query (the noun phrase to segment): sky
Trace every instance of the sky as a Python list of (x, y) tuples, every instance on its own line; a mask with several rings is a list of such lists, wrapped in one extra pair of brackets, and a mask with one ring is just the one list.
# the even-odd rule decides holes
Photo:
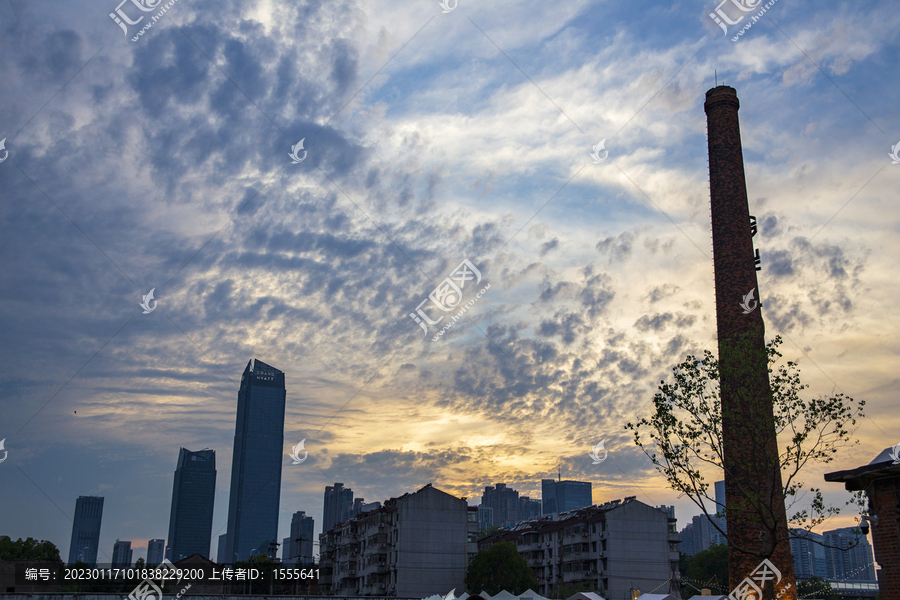
[[(484, 486), (500, 482), (538, 499), (542, 477), (592, 481), (595, 504), (632, 495), (649, 505), (675, 505), (680, 528), (700, 509), (672, 492), (624, 425), (648, 415), (656, 388), (686, 356), (716, 349), (704, 94), (718, 83), (737, 89), (750, 210), (758, 218), (759, 290), (767, 337), (783, 336), (783, 360), (798, 363), (809, 396), (843, 393), (866, 403), (853, 446), (843, 448), (829, 465), (814, 465), (800, 478), (840, 507), (850, 498), (841, 484), (825, 484), (823, 473), (865, 465), (883, 449), (900, 443), (898, 397), (900, 211), (896, 207), (900, 145), (900, 13), (887, 1), (778, 0), (754, 23), (749, 16), (724, 31), (710, 18), (714, 2), (569, 2), (437, 0), (316, 2), (176, 0), (154, 24), (160, 1), (0, 0), (0, 158), (0, 332), (0, 434), (8, 454), (0, 465), (0, 535), (51, 540), (67, 556), (76, 497), (105, 496), (100, 561), (107, 562), (116, 539), (131, 539), (136, 558), (145, 556), (146, 540), (167, 536), (173, 477), (179, 449), (215, 449), (218, 473), (211, 553), (226, 524), (238, 383), (246, 363), (254, 357), (286, 372), (287, 399), (279, 539), (289, 534), (290, 514), (301, 509), (321, 523), (324, 486), (342, 482), (367, 501), (383, 501), (429, 484), (477, 504)], [(459, 290), (468, 312), (446, 331), (430, 296), (466, 259), (479, 273)], [(817, 530), (848, 526), (856, 519), (846, 511)], [(308, 458), (295, 466), (288, 454), (303, 439)], [(609, 454), (599, 465), (588, 454), (602, 439)], [(420, 326), (409, 316), (421, 308), (437, 324)], [(119, 8), (136, 25), (109, 17)], [(742, 14), (722, 5), (732, 21)]]

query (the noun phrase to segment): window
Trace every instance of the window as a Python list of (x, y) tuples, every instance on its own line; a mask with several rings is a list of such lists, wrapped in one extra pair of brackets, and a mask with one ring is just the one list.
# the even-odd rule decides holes
[(477, 534), (475, 533), (470, 532), (468, 533), (467, 534), (467, 542), (476, 542), (477, 540)]
[(467, 521), (470, 522), (477, 522), (477, 512), (475, 511), (468, 511), (467, 514)]

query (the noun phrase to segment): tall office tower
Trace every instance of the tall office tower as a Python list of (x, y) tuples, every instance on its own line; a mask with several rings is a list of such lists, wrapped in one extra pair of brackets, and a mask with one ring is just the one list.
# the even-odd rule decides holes
[(68, 563), (73, 564), (79, 560), (92, 566), (96, 565), (99, 546), (99, 540), (102, 517), (104, 497), (80, 496), (76, 502)]
[(147, 559), (146, 563), (148, 567), (161, 565), (165, 557), (165, 540), (161, 539), (152, 539), (148, 541)]
[(564, 481), (556, 481), (552, 479), (542, 479), (542, 511), (545, 516), (592, 506), (592, 482), (581, 482), (568, 480)]
[(826, 559), (824, 543), (824, 536), (804, 529), (791, 528), (790, 532), (792, 536), (790, 542), (794, 563), (795, 575), (796, 579), (809, 579), (813, 577), (819, 577), (825, 579), (827, 576)]
[(520, 496), (518, 499), (518, 505), (517, 516), (518, 522), (530, 521), (539, 519), (542, 515), (542, 502), (536, 499), (532, 499), (527, 496)]
[(826, 547), (825, 552), (827, 578), (851, 581), (876, 581), (873, 552), (866, 536), (862, 535), (858, 528), (840, 528), (835, 530), (825, 531), (823, 535)]
[(174, 476), (166, 557), (173, 563), (197, 553), (209, 559), (212, 528), (216, 474), (214, 450), (206, 449), (194, 452), (181, 447)]
[(335, 524), (343, 521), (345, 503), (349, 502), (352, 506), (353, 498), (353, 492), (351, 488), (344, 488), (342, 483), (337, 482), (332, 486), (326, 486), (324, 496), (322, 532), (325, 533), (331, 530)]
[(704, 107), (707, 117), (712, 234), (718, 346), (724, 479), (729, 511), (729, 589), (734, 589), (760, 566), (760, 555), (767, 556), (783, 576), (778, 583), (763, 582), (763, 592), (768, 598), (772, 590), (784, 600), (797, 597), (773, 412), (773, 398), (769, 378), (759, 286), (752, 237), (757, 233), (755, 221), (750, 217), (738, 115), (740, 104), (733, 87), (718, 86), (707, 91)]
[(111, 566), (113, 568), (128, 568), (132, 566), (133, 551), (131, 548), (131, 541), (121, 540), (123, 541), (117, 540), (114, 545)]
[[(726, 506), (725, 483), (723, 479), (714, 483), (715, 495), (715, 509), (716, 513), (723, 512)], [(727, 538), (721, 533), (717, 529), (713, 528), (710, 535), (711, 539), (711, 544), (716, 544), (727, 545)], [(724, 532), (727, 534), (727, 517), (716, 517), (716, 521)]]
[(724, 480), (720, 481), (716, 481), (714, 484), (715, 496), (715, 502), (719, 509), (720, 510), (726, 508), (725, 484)]
[(216, 562), (220, 564), (230, 564), (230, 561), (227, 560), (227, 552), (226, 548), (227, 544), (227, 533), (218, 536)]
[(493, 526), (500, 527), (509, 527), (514, 525), (519, 522), (518, 513), (519, 495), (518, 491), (508, 487), (503, 483), (499, 483), (494, 486), (486, 486), (482, 495), (482, 505), (493, 508)]
[(493, 508), (485, 505), (479, 505), (477, 508), (477, 513), (478, 531), (486, 531), (492, 528), (494, 520), (493, 512)]
[(290, 531), (290, 536), (284, 539), (282, 548), (283, 552), (282, 557), (283, 562), (295, 563), (299, 560), (303, 563), (307, 563), (312, 562), (313, 552), (313, 542), (314, 520), (311, 516), (306, 516), (304, 511), (298, 511), (293, 514)]
[(258, 550), (276, 542), (277, 535), (284, 443), (284, 422), (286, 393), (284, 373), (256, 359), (249, 361), (242, 375), (238, 397), (227, 529), (226, 555), (228, 563), (249, 559), (253, 550)]

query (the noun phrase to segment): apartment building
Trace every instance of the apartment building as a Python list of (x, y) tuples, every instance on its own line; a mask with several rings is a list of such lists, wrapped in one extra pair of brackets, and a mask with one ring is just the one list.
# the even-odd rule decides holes
[(499, 541), (511, 541), (534, 571), (539, 584), (537, 593), (550, 598), (556, 588), (566, 585), (588, 584), (602, 596), (608, 598), (626, 598), (632, 588), (679, 596), (679, 540), (675, 520), (665, 510), (647, 505), (631, 497), (604, 504), (561, 513), (556, 521), (549, 517), (520, 524), (510, 529), (501, 530), (478, 542), (479, 551)]
[(331, 530), (320, 534), (320, 561), (319, 594), (340, 596), (387, 595), (421, 598), (437, 593), (443, 595), (452, 589), (462, 590), (468, 561), (477, 553), (478, 507), (468, 507), (466, 500), (455, 497), (428, 484), (414, 493), (385, 501), (384, 506), (358, 514), (349, 520), (335, 525)]

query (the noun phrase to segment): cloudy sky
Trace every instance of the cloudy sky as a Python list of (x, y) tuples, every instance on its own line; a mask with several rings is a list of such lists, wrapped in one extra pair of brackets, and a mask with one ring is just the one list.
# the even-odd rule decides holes
[[(737, 88), (751, 212), (759, 218), (760, 288), (768, 338), (782, 334), (784, 359), (798, 361), (810, 395), (842, 392), (867, 402), (858, 444), (804, 477), (840, 506), (848, 497), (840, 485), (823, 483), (821, 473), (859, 466), (898, 440), (898, 284), (900, 167), (888, 155), (900, 139), (900, 12), (887, 0), (822, 3), (779, 0), (735, 42), (731, 39), (750, 18), (724, 32), (709, 18), (714, 2), (459, 1), (448, 13), (434, 0), (317, 2), (180, 0), (139, 36), (153, 14), (126, 1), (127, 34), (110, 17), (118, 2), (0, 0), (0, 133), (8, 156), (0, 165), (0, 329), (0, 433), (9, 455), (0, 466), (0, 534), (52, 540), (66, 557), (76, 496), (105, 496), (100, 561), (108, 561), (115, 539), (131, 539), (139, 558), (149, 538), (166, 537), (177, 449), (216, 449), (218, 473), (213, 539), (225, 529), (238, 382), (246, 361), (256, 357), (287, 373), (287, 408), (279, 538), (288, 534), (290, 513), (303, 509), (321, 523), (323, 487), (339, 480), (370, 502), (411, 492), (428, 483), (476, 503), (484, 486), (500, 481), (538, 498), (540, 479), (553, 476), (593, 481), (595, 503), (632, 495), (651, 505), (675, 504), (680, 525), (699, 511), (685, 498), (677, 498), (622, 427), (646, 414), (656, 387), (686, 355), (716, 349), (704, 97), (716, 78)], [(408, 316), (466, 258), (483, 276), (461, 290), (466, 303), (490, 284), (461, 320), (435, 341), (440, 325), (423, 330)], [(286, 453), (304, 438), (309, 459), (293, 466)], [(594, 466), (588, 453), (605, 438), (608, 460)], [(145, 315), (138, 303), (153, 288), (157, 309)], [(589, 154), (603, 140), (609, 157), (597, 164)], [(850, 515), (830, 519), (824, 529), (852, 524)], [(428, 302), (423, 309), (433, 319), (442, 313)]]

